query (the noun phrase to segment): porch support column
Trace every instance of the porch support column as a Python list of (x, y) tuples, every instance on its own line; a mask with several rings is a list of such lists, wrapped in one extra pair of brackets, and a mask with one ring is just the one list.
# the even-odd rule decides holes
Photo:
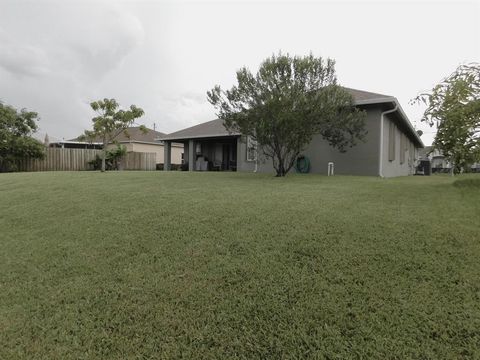
[(194, 155), (196, 150), (195, 147), (195, 141), (193, 140), (189, 140), (188, 153), (188, 157), (189, 171), (193, 171), (195, 168)]
[(164, 141), (164, 171), (168, 171), (171, 170), (171, 142), (169, 141)]

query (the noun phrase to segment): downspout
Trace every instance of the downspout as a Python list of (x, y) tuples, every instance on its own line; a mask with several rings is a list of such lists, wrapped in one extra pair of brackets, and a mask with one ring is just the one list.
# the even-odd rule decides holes
[(392, 109), (385, 111), (381, 113), (380, 124), (380, 131), (379, 152), (379, 176), (383, 178), (383, 143), (384, 123), (384, 115), (391, 113), (392, 113), (398, 110), (398, 105), (395, 101), (395, 107)]

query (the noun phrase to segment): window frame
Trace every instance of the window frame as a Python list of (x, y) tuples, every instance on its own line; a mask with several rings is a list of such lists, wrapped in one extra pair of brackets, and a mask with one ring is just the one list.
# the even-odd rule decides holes
[(258, 153), (257, 155), (258, 149), (258, 145), (256, 141), (250, 136), (247, 136), (246, 141), (246, 161), (251, 162), (257, 161)]

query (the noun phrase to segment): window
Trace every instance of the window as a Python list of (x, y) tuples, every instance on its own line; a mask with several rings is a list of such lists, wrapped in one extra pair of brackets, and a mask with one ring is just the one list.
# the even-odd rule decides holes
[(394, 123), (390, 121), (389, 126), (389, 137), (388, 146), (389, 144), (388, 151), (388, 157), (389, 161), (394, 161), (395, 159), (395, 149), (396, 145), (395, 143), (396, 127)]
[(257, 143), (252, 137), (248, 136), (247, 137), (246, 161), (256, 161), (257, 159)]
[(412, 166), (414, 166), (415, 160), (415, 150), (414, 146), (412, 142), (410, 142), (409, 145), (409, 164)]
[(402, 133), (400, 137), (400, 164), (404, 164), (405, 160), (406, 144), (405, 146), (406, 142), (405, 135)]

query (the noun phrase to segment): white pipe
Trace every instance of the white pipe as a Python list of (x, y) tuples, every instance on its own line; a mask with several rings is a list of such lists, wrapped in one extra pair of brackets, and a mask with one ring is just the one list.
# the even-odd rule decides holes
[(384, 115), (391, 113), (392, 113), (398, 110), (398, 105), (399, 104), (395, 103), (395, 107), (392, 109), (385, 111), (381, 113), (380, 124), (380, 131), (379, 152), (379, 176), (384, 178), (383, 173), (383, 143), (384, 123)]

